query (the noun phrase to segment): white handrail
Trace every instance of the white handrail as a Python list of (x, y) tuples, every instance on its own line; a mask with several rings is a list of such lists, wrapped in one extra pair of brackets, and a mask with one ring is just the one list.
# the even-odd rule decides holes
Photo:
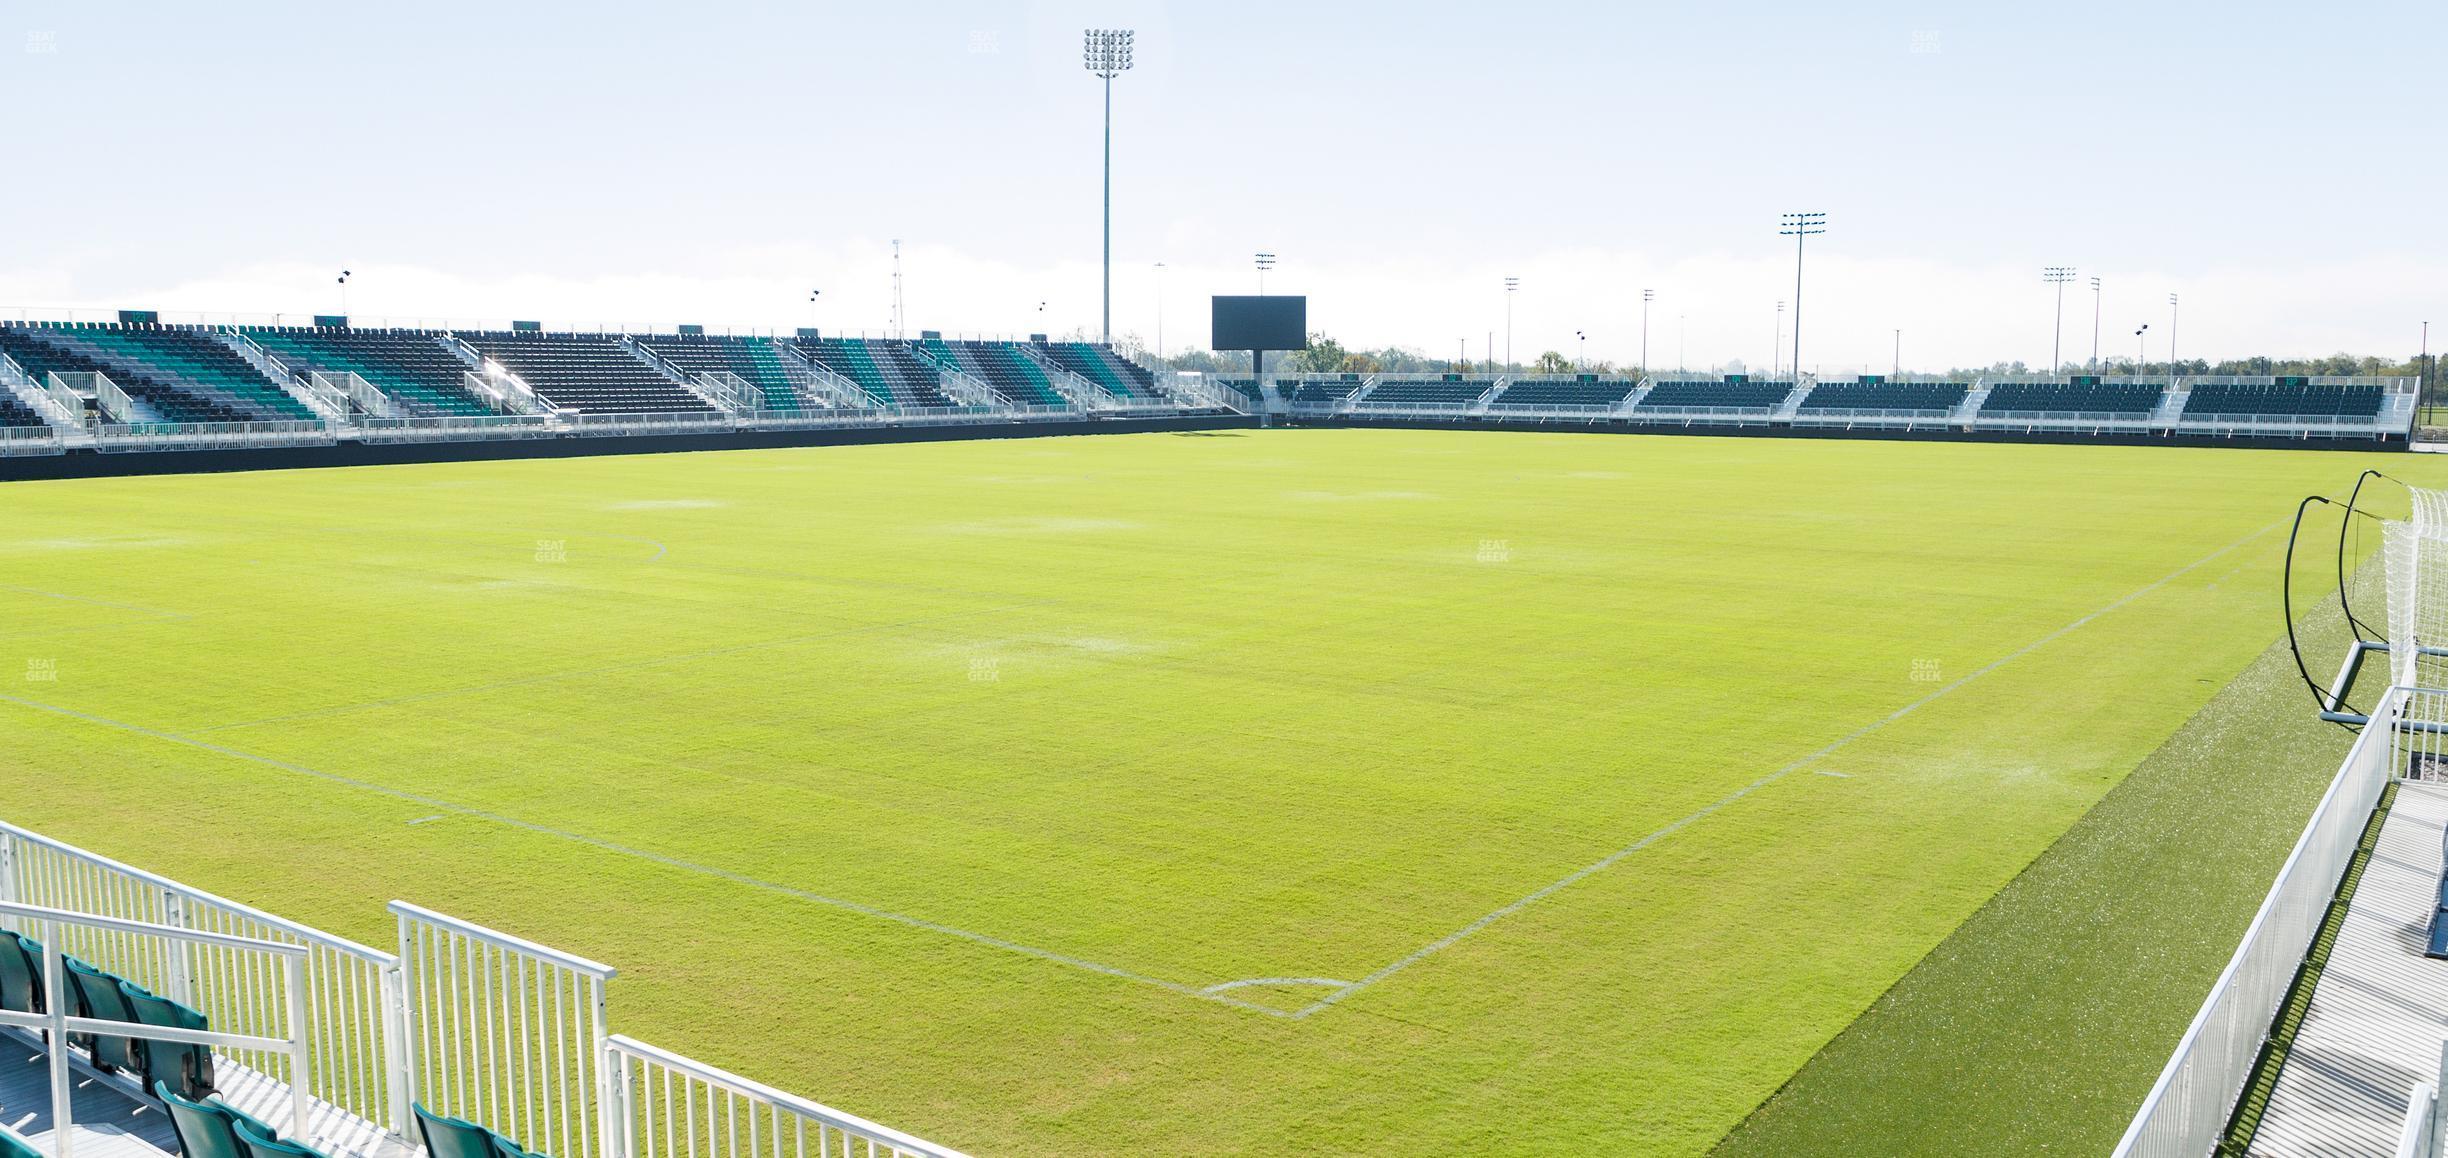
[[(968, 1158), (961, 1152), (622, 1035), (614, 1035), (606, 1042), (612, 1070), (618, 1077), (623, 1109), (625, 1158), (688, 1158), (702, 1154), (702, 1158), (793, 1158), (851, 1152), (852, 1141), (867, 1143), (866, 1154), (875, 1155), (880, 1145), (896, 1158)], [(701, 1103), (690, 1082), (749, 1102), (749, 1145), (743, 1149), (733, 1131), (697, 1128), (712, 1125), (711, 1108), (704, 1123), (676, 1124), (689, 1135), (684, 1141), (674, 1129), (673, 1101), (690, 1108)], [(786, 1115), (818, 1126), (812, 1148), (802, 1128), (785, 1137), (778, 1119)], [(763, 1144), (758, 1143), (758, 1109), (767, 1111)], [(672, 1074), (683, 1081), (678, 1095), (671, 1090)], [(826, 1131), (843, 1135), (837, 1149)], [(630, 1063), (641, 1066), (632, 1083)], [(653, 1068), (670, 1071), (658, 1081)]]

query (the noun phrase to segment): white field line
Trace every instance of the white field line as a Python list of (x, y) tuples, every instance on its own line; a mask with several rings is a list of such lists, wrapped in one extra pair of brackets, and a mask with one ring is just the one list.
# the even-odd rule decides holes
[[(1290, 1012), (1117, 967), (857, 902), (834, 897), (525, 820), (201, 740), (2, 693), (1, 701), (342, 785), (595, 848), (599, 850), (723, 880), (803, 901), (841, 909), (1107, 976), (1148, 985), (1190, 997), (1283, 1018), (1292, 1016)], [(426, 817), (410, 823), (421, 824), (438, 818)]]
[(1900, 719), (1974, 681), (2142, 597), (2276, 529), (2281, 524), (2274, 523), (2250, 533), (2062, 627), (1913, 702), (1755, 780), (1721, 798), (1640, 838), (1626, 847), (1484, 915), (1292, 1014), (1303, 1019), (1326, 1009), (1442, 951), (1489, 926), (1561, 890), (1602, 871), (1690, 825)]
[[(1, 701), (430, 807), (785, 896), (885, 920), (966, 941), (1277, 1018), (1302, 1019), (1325, 1010), (1543, 898), (1596, 873), (1943, 696), (2151, 592), (2277, 528), (2275, 522), (2203, 557), (1817, 750), (1644, 837), (1621, 850), (1487, 914), (1353, 983), (1324, 978), (1259, 978), (1198, 987), (881, 908), (806, 890), (352, 777), (90, 713), (1, 693)], [(1230, 997), (1230, 990), (1257, 985), (1312, 985), (1337, 987), (1331, 994), (1295, 1012)], [(875, 629), (871, 627), (712, 650), (704, 654), (723, 654)], [(608, 671), (666, 663), (693, 657), (670, 656), (602, 669)], [(494, 685), (509, 686), (569, 677), (569, 672)], [(407, 702), (478, 689), (453, 689), (389, 702)], [(439, 817), (424, 817), (410, 823), (423, 824)], [(958, 618), (978, 611), (932, 618)]]

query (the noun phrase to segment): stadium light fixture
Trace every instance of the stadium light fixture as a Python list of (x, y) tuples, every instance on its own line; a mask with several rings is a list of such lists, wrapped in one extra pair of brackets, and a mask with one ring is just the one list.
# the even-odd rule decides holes
[(2178, 372), (2176, 365), (2176, 336), (2178, 317), (2179, 294), (2171, 292), (2168, 296), (2171, 314), (2170, 328), (2168, 338), (2168, 356), (2170, 364), (2171, 386)]
[(1579, 372), (1587, 367), (1586, 352), (1586, 335), (1585, 331), (1575, 330), (1576, 338), (1580, 344), (1577, 353), (1576, 372)]
[(1776, 302), (1774, 326), (1772, 337), (1772, 369), (1771, 378), (1773, 379), (1780, 369), (1781, 349), (1784, 335), (1783, 320), (1786, 303), (1781, 299)]
[(1154, 264), (1156, 283), (1156, 320), (1157, 360), (1160, 366), (1164, 363), (1164, 307), (1163, 276), (1167, 266), (1161, 261)]
[(2056, 286), (2056, 319), (2052, 342), (2052, 375), (2058, 373), (2062, 364), (2060, 354), (2061, 346), (2063, 285), (2076, 276), (2076, 267), (2050, 266), (2044, 268), (2044, 281)]
[(1513, 364), (1512, 346), (1513, 330), (1513, 297), (1519, 286), (1518, 277), (1509, 276), (1504, 278), (1506, 310), (1505, 348), (1506, 352), (1505, 366), (1509, 371)]
[(1642, 292), (1641, 359), (1640, 373), (1645, 376), (1648, 371), (1648, 348), (1647, 350), (1650, 305), (1654, 300), (1654, 290), (1644, 288)]
[(1264, 281), (1266, 273), (1274, 267), (1277, 259), (1275, 253), (1262, 251), (1254, 254), (1254, 261), (1258, 276), (1259, 296), (1264, 296)]
[(2096, 374), (2099, 361), (2101, 325), (2102, 279), (2093, 275), (2089, 280), (2095, 299), (2094, 339), (2092, 357), (2087, 366)]
[(1132, 67), (1134, 31), (1126, 29), (1089, 29), (1084, 31), (1083, 62), (1085, 68), (1104, 82), (1103, 288), (1102, 341), (1111, 343), (1111, 210), (1112, 80)]
[(1797, 383), (1800, 379), (1799, 362), (1800, 322), (1802, 290), (1803, 244), (1805, 237), (1825, 233), (1826, 215), (1823, 211), (1781, 214), (1780, 234), (1796, 237), (1797, 252), (1796, 273), (1796, 295), (1794, 301), (1795, 326), (1793, 332), (1794, 367)]
[(2144, 322), (2134, 333), (2137, 338), (2137, 360), (2134, 373), (2137, 378), (2143, 375), (2146, 362), (2146, 333), (2149, 325)]
[(1894, 356), (1891, 368), (1891, 377), (1900, 378), (1900, 353), (1901, 331), (1898, 327), (1894, 332)]
[(341, 315), (345, 317), (348, 313), (348, 285), (353, 275), (352, 271), (344, 269), (339, 275), (337, 279), (341, 301)]
[(810, 289), (808, 298), (811, 308), (810, 317), (812, 329), (820, 329), (820, 315), (816, 305), (821, 294), (821, 289)]

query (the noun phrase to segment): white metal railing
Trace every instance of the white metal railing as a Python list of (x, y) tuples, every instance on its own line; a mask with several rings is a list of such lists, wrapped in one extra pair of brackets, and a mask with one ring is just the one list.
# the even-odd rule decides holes
[(43, 385), (44, 394), (66, 415), (74, 416), (71, 424), (80, 427), (88, 424), (86, 401), (72, 390), (56, 373), (46, 375)]
[(49, 426), (31, 426), (27, 427), (7, 426), (0, 428), (0, 457), (26, 456), (63, 453), (65, 449), (59, 429)]
[(501, 412), (519, 414), (551, 414), (555, 409), (533, 391), (524, 380), (502, 368), (496, 363), (486, 362), (488, 373), (463, 371), (461, 376), (462, 386), (471, 396), (484, 400)]
[(2114, 1151), (2117, 1158), (2201, 1158), (2218, 1142), (2301, 962), (2321, 924), (2373, 810), (2392, 775), (2408, 767), (2414, 751), (2439, 743), (2436, 731), (2399, 732), (2400, 720), (2435, 718), (2448, 703), (2448, 692), (2392, 686), (2383, 696), (2315, 810), (2237, 948)]
[(124, 452), (191, 449), (219, 449), (328, 443), (336, 439), (334, 428), (320, 421), (281, 420), (238, 422), (147, 422), (98, 424), (94, 429), (95, 449), (104, 452)]
[(353, 371), (334, 374), (319, 371), (310, 373), (308, 377), (317, 388), (332, 392), (348, 402), (352, 402), (365, 415), (378, 418), (402, 417), (400, 406), (395, 401), (372, 384)]
[(572, 433), (601, 434), (620, 434), (720, 430), (731, 429), (737, 421), (732, 414), (714, 411), (629, 412), (591, 412), (565, 411), (559, 417)]
[(733, 371), (709, 371), (694, 375), (691, 380), (697, 392), (722, 408), (737, 415), (764, 409), (763, 390)]
[(350, 412), (350, 397), (317, 376), (301, 375), (291, 370), (285, 362), (265, 348), (242, 330), (235, 327), (211, 327), (204, 331), (238, 354), (283, 391), (327, 422), (335, 424), (345, 421)]
[(351, 435), (364, 441), (399, 441), (546, 437), (557, 433), (547, 416), (511, 413), (494, 414), (382, 417), (364, 417), (357, 420)]
[(612, 1158), (612, 1102), (603, 1058), (608, 1031), (605, 984), (616, 974), (611, 967), (395, 899), (388, 907), (397, 919), (411, 1065), (405, 1077), (412, 1096), (430, 1109), (476, 1122), (517, 1140), (531, 1152), (563, 1158)]
[(619, 1101), (623, 1158), (966, 1158), (961, 1153), (810, 1100), (801, 1098), (624, 1036), (614, 1035), (607, 1041), (607, 1063)]
[(2438, 1158), (2439, 1087), (2430, 1081), (2416, 1084), (2409, 1097), (2409, 1109), (2393, 1152), (2394, 1158)]
[[(43, 1030), (50, 1059), (50, 1104), (54, 1158), (72, 1158), (74, 1147), (73, 1091), (77, 1084), (69, 1054), (71, 1033), (202, 1045), (241, 1057), (284, 1059), (288, 1073), (293, 1132), (304, 1137), (310, 1122), (311, 1067), (308, 1049), (304, 947), (16, 902), (0, 901), (0, 919), (38, 931), (43, 947), (44, 1013), (0, 1011), (0, 1025)], [(150, 945), (154, 958), (214, 953), (278, 962), (270, 971), (280, 980), (261, 995), (261, 1004), (278, 1010), (279, 1033), (254, 1033), (188, 1029), (68, 1015), (64, 941), (96, 938), (139, 939)], [(115, 974), (119, 971), (85, 957), (87, 962)]]
[[(306, 1073), (319, 1097), (346, 1113), (405, 1132), (408, 1100), (391, 1076), (400, 1064), (399, 976), (392, 956), (0, 821), (0, 900), (298, 947), (303, 950), (305, 999), (310, 1013)], [(165, 954), (152, 938), (92, 928), (77, 930), (66, 946), (74, 955), (202, 1012), (213, 1025), (263, 1035), (274, 1026), (266, 996), (277, 988), (263, 961), (205, 947)], [(261, 1070), (266, 1059), (238, 1054), (234, 1060)]]

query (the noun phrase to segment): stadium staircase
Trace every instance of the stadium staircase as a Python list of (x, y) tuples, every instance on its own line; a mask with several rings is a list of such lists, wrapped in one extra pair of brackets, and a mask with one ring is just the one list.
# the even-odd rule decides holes
[(318, 377), (347, 396), (359, 411), (377, 417), (471, 417), (495, 413), (496, 407), (488, 400), (467, 390), (463, 379), (470, 366), (455, 349), (435, 342), (433, 335), (420, 331), (356, 330), (341, 328), (260, 327), (241, 329), (240, 334), (312, 381)]
[(2190, 399), (2190, 388), (2183, 379), (2178, 379), (2161, 398), (2149, 417), (2149, 425), (2155, 429), (2171, 429), (2179, 423)]
[(726, 364), (710, 369), (692, 370), (641, 343), (635, 335), (621, 334), (616, 339), (618, 345), (641, 363), (692, 394), (707, 408), (735, 415), (754, 412), (763, 408), (762, 391)]
[(699, 392), (730, 399), (728, 408), (741, 413), (759, 412), (796, 413), (823, 408), (814, 397), (803, 391), (774, 339), (757, 336), (713, 336), (701, 334), (633, 335), (629, 344), (654, 358), (680, 376), (707, 388)]
[(1978, 381), (1967, 391), (1964, 399), (1950, 417), (1953, 422), (1960, 425), (1968, 425), (1974, 420), (1989, 395), (1989, 390), (1984, 382)]
[(610, 966), (398, 900), (389, 904), (397, 952), (377, 949), (0, 822), (0, 1044), (16, 1051), (0, 1072), (0, 1156), (27, 1158), (535, 1158), (678, 1158), (660, 1125), (714, 1107), (745, 1130), (690, 1130), (689, 1158), (769, 1158), (787, 1153), (903, 1158), (965, 1158), (952, 1150), (621, 1034), (614, 1025)]
[(880, 403), (855, 382), (812, 360), (792, 342), (774, 341), (770, 346), (793, 385), (819, 409), (854, 410), (873, 409)]
[(910, 347), (958, 385), (972, 385), (996, 406), (1058, 408), (1074, 408), (1074, 401), (1055, 385), (1051, 375), (1034, 360), (1020, 353), (1011, 343), (966, 341), (948, 342), (930, 332)]
[(496, 331), (455, 335), (487, 359), (504, 367), (534, 394), (557, 410), (589, 414), (665, 414), (710, 416), (720, 412), (704, 397), (637, 352), (617, 336), (598, 333), (548, 333), (536, 331)]
[[(295, 419), (303, 409), (265, 380), (243, 400), (229, 392), (202, 384), (170, 368), (148, 372), (151, 364), (134, 360), (115, 342), (99, 342), (70, 335), (66, 327), (0, 326), (0, 352), (10, 355), (25, 371), (48, 384), (52, 375), (62, 375), (75, 384), (70, 388), (112, 423), (249, 422), (268, 416), (250, 403), (275, 396), (293, 410), (278, 416)], [(93, 376), (99, 375), (110, 385), (97, 389)]]
[(1107, 344), (1063, 342), (1031, 345), (1028, 349), (1032, 355), (1083, 379), (1125, 404), (1147, 404), (1161, 401), (1162, 397), (1152, 372), (1115, 351)]
[(1789, 421), (1798, 413), (1808, 397), (1813, 393), (1817, 384), (1813, 380), (1798, 376), (1793, 388), (1777, 406), (1773, 413), (1774, 417)]
[(64, 429), (80, 429), (86, 424), (86, 412), (80, 400), (53, 393), (5, 352), (0, 352), (0, 425), (23, 427), (38, 425)]

